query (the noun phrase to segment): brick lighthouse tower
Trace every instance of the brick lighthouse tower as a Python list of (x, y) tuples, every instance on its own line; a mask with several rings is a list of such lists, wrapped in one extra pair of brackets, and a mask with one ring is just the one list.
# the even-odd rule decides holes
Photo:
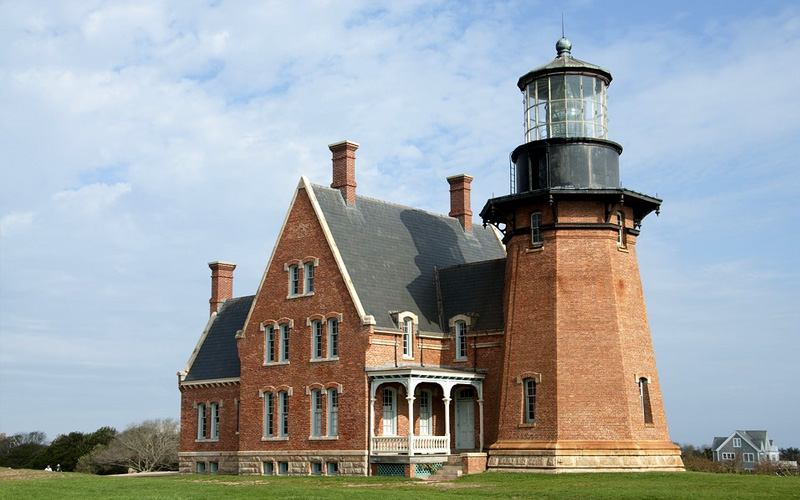
[(557, 58), (519, 78), (518, 86), (524, 95), (525, 142), (512, 152), (511, 195), (490, 199), (480, 213), (484, 223), (494, 224), (503, 233), (507, 251), (505, 286), (505, 336), (497, 439), (489, 448), (489, 469), (554, 472), (664, 470), (683, 470), (678, 448), (670, 442), (649, 328), (635, 248), (643, 218), (660, 207), (661, 200), (620, 187), (619, 158), (623, 147), (607, 139), (606, 94), (612, 75), (603, 68), (572, 58), (570, 41), (563, 37), (556, 43)]

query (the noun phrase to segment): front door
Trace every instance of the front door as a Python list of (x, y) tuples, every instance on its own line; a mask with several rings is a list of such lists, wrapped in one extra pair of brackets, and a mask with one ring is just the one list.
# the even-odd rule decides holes
[(475, 448), (474, 421), (474, 389), (461, 389), (457, 394), (455, 409), (455, 445), (456, 449), (465, 450), (471, 450)]

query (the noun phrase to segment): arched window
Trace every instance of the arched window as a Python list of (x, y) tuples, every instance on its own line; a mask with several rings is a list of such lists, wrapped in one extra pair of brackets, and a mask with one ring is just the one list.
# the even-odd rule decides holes
[(264, 394), (264, 437), (275, 437), (274, 416), (274, 398), (273, 393), (269, 392)]
[(328, 357), (333, 358), (338, 357), (339, 351), (338, 345), (339, 327), (339, 323), (338, 319), (334, 318), (330, 318), (327, 323), (328, 337)]
[(396, 390), (392, 388), (385, 388), (383, 391), (383, 399), (382, 403), (383, 409), (383, 435), (397, 435), (397, 418), (396, 395)]
[(531, 424), (535, 423), (536, 391), (536, 380), (533, 378), (527, 378), (523, 380), (524, 390), (523, 422), (526, 423)]
[(411, 317), (406, 317), (403, 321), (403, 334), (402, 338), (403, 348), (403, 357), (408, 358), (413, 358), (413, 321)]
[(315, 285), (314, 280), (314, 261), (304, 263), (304, 294), (310, 294), (314, 293), (314, 289)]
[(535, 212), (531, 214), (531, 245), (541, 245), (543, 242), (541, 230), (542, 217), (541, 212)]
[(295, 296), (300, 294), (300, 274), (298, 265), (292, 265), (288, 267), (289, 279), (289, 296)]
[(456, 360), (463, 360), (467, 358), (467, 335), (466, 337), (467, 330), (465, 321), (456, 321), (455, 326), (456, 352)]
[(653, 424), (653, 418), (649, 392), (649, 380), (645, 377), (638, 378), (639, 394), (643, 414), (644, 424)]
[(323, 339), (322, 324), (320, 320), (315, 320), (311, 322), (312, 338), (312, 359), (321, 359), (323, 356)]
[(327, 436), (338, 436), (338, 417), (339, 393), (336, 388), (331, 388), (327, 390), (328, 399), (327, 414)]
[(317, 389), (311, 391), (312, 420), (311, 435), (316, 437), (321, 436), (322, 432), (323, 403), (321, 390)]
[(270, 363), (275, 361), (276, 347), (275, 329), (273, 325), (265, 325), (265, 363)]

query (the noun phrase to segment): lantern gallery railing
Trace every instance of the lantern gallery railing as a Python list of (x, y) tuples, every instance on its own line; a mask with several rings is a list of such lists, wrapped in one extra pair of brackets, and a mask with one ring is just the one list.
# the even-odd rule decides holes
[[(449, 444), (450, 440), (449, 436), (377, 436), (372, 438), (372, 454), (450, 454)], [(409, 447), (410, 442), (414, 446)]]

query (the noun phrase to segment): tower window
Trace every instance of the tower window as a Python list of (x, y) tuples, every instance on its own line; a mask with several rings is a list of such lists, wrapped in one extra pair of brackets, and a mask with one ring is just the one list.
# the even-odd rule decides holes
[(524, 423), (532, 424), (535, 423), (536, 390), (536, 380), (532, 378), (528, 378), (523, 380), (524, 386), (524, 412), (523, 419)]
[(624, 217), (622, 211), (616, 211), (616, 224), (618, 227), (617, 245), (621, 247), (624, 246)]
[(531, 245), (540, 245), (543, 243), (541, 231), (541, 225), (542, 219), (541, 212), (535, 212), (531, 214)]
[(638, 382), (639, 384), (639, 392), (641, 405), (642, 407), (644, 424), (653, 424), (653, 418), (649, 392), (649, 382), (647, 378), (641, 377)]

